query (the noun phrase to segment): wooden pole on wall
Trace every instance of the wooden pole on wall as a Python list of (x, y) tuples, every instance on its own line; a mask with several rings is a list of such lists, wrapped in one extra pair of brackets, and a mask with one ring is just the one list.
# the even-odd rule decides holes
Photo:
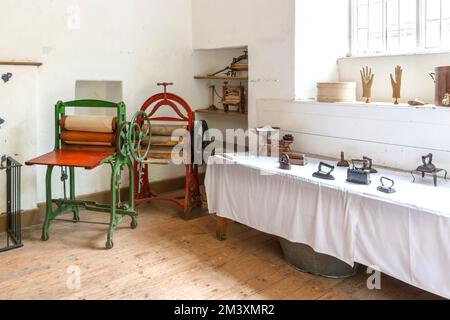
[(15, 66), (33, 66), (38, 67), (42, 66), (42, 63), (40, 62), (30, 62), (12, 61), (0, 61), (0, 65)]

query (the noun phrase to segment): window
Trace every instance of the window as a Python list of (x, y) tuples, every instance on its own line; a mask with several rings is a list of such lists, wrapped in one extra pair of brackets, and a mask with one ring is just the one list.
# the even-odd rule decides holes
[(450, 49), (450, 0), (351, 0), (352, 16), (351, 54), (408, 52), (429, 49)]

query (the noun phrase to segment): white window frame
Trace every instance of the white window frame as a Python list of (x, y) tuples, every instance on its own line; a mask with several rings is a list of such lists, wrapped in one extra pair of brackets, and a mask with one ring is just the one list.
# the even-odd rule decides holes
[[(386, 45), (387, 37), (386, 32), (387, 28), (386, 23), (386, 6), (383, 4), (383, 18), (382, 29), (384, 34), (383, 37), (383, 45), (384, 49), (381, 51), (356, 52), (357, 31), (356, 23), (357, 11), (356, 0), (349, 0), (349, 15), (350, 19), (349, 26), (349, 41), (350, 45), (348, 57), (359, 56), (395, 55), (428, 53), (443, 52), (450, 52), (450, 47), (444, 47), (442, 43), (443, 27), (442, 29), (443, 16), (442, 5), (443, 1), (450, 1), (450, 0), (440, 0), (441, 4), (440, 19), (440, 39), (441, 47), (427, 47), (426, 44), (427, 23), (426, 19), (427, 13), (426, 0), (415, 0), (417, 4), (417, 17), (416, 21), (417, 35), (417, 45), (415, 49), (394, 51), (386, 49)], [(368, 32), (370, 32), (369, 25), (368, 27)], [(368, 10), (368, 14), (370, 14), (370, 10)]]

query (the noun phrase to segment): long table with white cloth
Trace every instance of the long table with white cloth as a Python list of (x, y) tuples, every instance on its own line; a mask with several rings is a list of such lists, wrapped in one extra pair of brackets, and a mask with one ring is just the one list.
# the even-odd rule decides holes
[[(209, 158), (205, 181), (209, 212), (269, 234), (283, 238), (291, 242), (309, 245), (317, 252), (335, 257), (353, 266), (355, 262), (373, 267), (384, 273), (417, 287), (450, 299), (450, 183), (440, 181), (438, 187), (433, 186), (432, 179), (413, 181), (410, 174), (405, 172), (383, 169), (377, 174), (371, 174), (372, 185), (359, 185), (346, 182), (347, 168), (337, 168), (333, 173), (335, 180), (323, 180), (312, 177), (321, 160), (310, 158), (307, 166), (294, 166), (288, 171), (280, 169), (277, 158), (254, 156), (246, 154), (227, 154), (214, 156)], [(387, 194), (377, 191), (381, 175), (395, 179), (395, 194)]]

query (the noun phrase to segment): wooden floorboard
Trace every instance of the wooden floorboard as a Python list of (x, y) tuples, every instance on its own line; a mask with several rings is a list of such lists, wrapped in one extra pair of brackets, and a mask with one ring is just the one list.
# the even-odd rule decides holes
[[(139, 211), (139, 227), (135, 230), (129, 229), (129, 220), (125, 220), (117, 230), (114, 239), (115, 249), (105, 251), (106, 226), (55, 222), (50, 228), (50, 241), (40, 242), (40, 225), (24, 230), (24, 248), (0, 254), (0, 299), (437, 299), (438, 297), (383, 275), (381, 290), (369, 290), (366, 286), (367, 274), (363, 267), (354, 278), (336, 280), (319, 277), (299, 272), (284, 261), (280, 247), (276, 238), (235, 223), (230, 225), (227, 241), (220, 242), (215, 239), (215, 220), (213, 216), (205, 215), (189, 221), (180, 220), (177, 207), (170, 204), (158, 203), (142, 206)], [(81, 288), (77, 290), (68, 289), (66, 283), (69, 276), (67, 269), (72, 266), (78, 266), (81, 271)], [(88, 219), (107, 220), (107, 215), (83, 212), (82, 216)]]

